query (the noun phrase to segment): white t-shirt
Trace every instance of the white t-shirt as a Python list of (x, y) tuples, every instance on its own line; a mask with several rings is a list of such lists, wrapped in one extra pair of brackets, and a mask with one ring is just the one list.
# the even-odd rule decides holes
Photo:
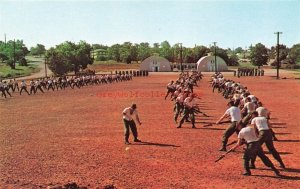
[(184, 102), (184, 96), (181, 92), (176, 99), (176, 103), (177, 102), (181, 104)]
[(247, 113), (251, 113), (255, 111), (256, 106), (255, 103), (251, 102), (248, 102), (243, 105), (247, 108)]
[(258, 141), (259, 139), (255, 132), (255, 129), (251, 127), (246, 127), (242, 129), (241, 130), (238, 135), (239, 140), (240, 139), (242, 139), (246, 140), (247, 143)]
[[(123, 112), (123, 119), (127, 120), (128, 121), (134, 120), (133, 119), (133, 117), (131, 116), (135, 115), (136, 117), (137, 113), (137, 110), (136, 109), (134, 110), (130, 107), (128, 107), (124, 109)], [(125, 116), (124, 114), (125, 112)]]
[(189, 108), (191, 108), (196, 105), (196, 103), (194, 99), (193, 98), (190, 102), (191, 97), (187, 97), (184, 101), (184, 105)]
[(234, 106), (230, 107), (230, 108), (226, 110), (225, 114), (228, 115), (232, 116), (231, 117), (231, 122), (237, 121), (237, 122), (241, 120), (241, 112), (239, 108)]
[(262, 107), (259, 107), (255, 110), (257, 111), (259, 116), (262, 117), (269, 118), (269, 112), (266, 108)]
[(24, 87), (26, 87), (26, 82), (21, 82), (21, 86)]
[(236, 100), (240, 99), (240, 94), (236, 93), (233, 95), (233, 99)]
[(172, 83), (168, 83), (167, 88), (170, 89), (174, 89), (174, 85)]
[(252, 125), (254, 125), (254, 123), (259, 131), (265, 130), (269, 130), (267, 119), (264, 117), (256, 117), (252, 119), (251, 124)]
[(257, 102), (257, 98), (253, 95), (248, 95), (248, 97), (250, 97), (252, 102)]

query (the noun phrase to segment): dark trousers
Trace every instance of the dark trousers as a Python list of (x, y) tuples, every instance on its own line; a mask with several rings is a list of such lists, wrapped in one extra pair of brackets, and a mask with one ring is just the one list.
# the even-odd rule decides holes
[(3, 95), (6, 99), (6, 96), (5, 89), (1, 87), (0, 90), (2, 93), (2, 97)]
[(222, 141), (224, 149), (225, 148), (226, 148), (229, 137), (236, 132), (238, 135), (237, 131), (238, 133), (237, 128), (237, 122), (235, 121), (233, 122), (231, 122), (231, 124), (225, 131), (223, 135)]
[(14, 92), (15, 92), (16, 87), (19, 92), (19, 88), (18, 84), (14, 84), (13, 91)]
[(167, 93), (165, 97), (165, 100), (167, 98), (170, 93), (171, 93), (171, 98), (173, 96), (174, 90), (175, 89), (168, 89)]
[(129, 137), (130, 133), (129, 129), (130, 129), (134, 137), (134, 140), (136, 140), (138, 136), (137, 128), (135, 123), (134, 120), (129, 121), (125, 119), (123, 119), (124, 123), (124, 128), (125, 142), (128, 142)]
[(32, 90), (35, 95), (36, 91), (35, 88), (36, 87), (32, 86), (30, 88), (30, 94), (32, 94)]
[(188, 117), (191, 116), (192, 127), (195, 127), (195, 117), (194, 112), (192, 108), (191, 109), (187, 108), (184, 108), (183, 116), (180, 121), (179, 126), (180, 128), (181, 126)]
[(10, 88), (12, 92), (14, 92), (13, 87), (13, 85), (11, 84), (9, 85), (8, 86), (8, 91)]
[(176, 102), (175, 105), (175, 109), (174, 107), (175, 111), (174, 119), (177, 123), (177, 119), (179, 115), (182, 111), (183, 109), (183, 105), (179, 104), (181, 103)]
[(35, 90), (37, 93), (37, 89), (38, 89), (43, 93), (44, 93), (43, 88), (42, 90), (41, 85), (38, 85)]
[(218, 83), (215, 83), (213, 86), (213, 93), (215, 89), (218, 89), (218, 92), (220, 92), (220, 88)]
[(22, 86), (20, 90), (20, 96), (23, 90), (25, 90), (26, 91), (28, 95), (30, 95), (29, 92), (28, 92), (26, 87), (24, 86)]
[(282, 165), (283, 165), (283, 162), (279, 154), (275, 148), (273, 142), (273, 138), (272, 131), (270, 130), (261, 130), (263, 131), (259, 131), (259, 142), (261, 145), (265, 143), (267, 148), (269, 151), (278, 162)]
[(50, 86), (54, 92), (55, 89), (52, 83), (50, 84), (49, 84), (47, 89), (49, 92)]
[(9, 91), (9, 90), (8, 86), (6, 89), (5, 87), (5, 90), (10, 97), (12, 97)]
[(260, 158), (267, 167), (272, 167), (270, 168), (275, 169), (273, 164), (270, 160), (264, 153), (259, 142), (259, 141), (250, 143), (247, 144), (247, 148), (244, 152), (243, 158), (244, 160), (244, 168), (246, 172), (250, 173), (249, 162), (252, 159), (257, 156), (260, 157)]

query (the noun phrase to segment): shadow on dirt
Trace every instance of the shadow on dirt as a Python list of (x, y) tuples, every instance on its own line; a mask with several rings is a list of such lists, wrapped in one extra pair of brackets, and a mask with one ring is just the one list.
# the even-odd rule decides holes
[[(281, 173), (282, 172), (287, 172), (296, 173), (300, 173), (300, 169), (290, 168), (286, 168), (284, 169), (279, 169)], [(255, 168), (258, 170), (271, 170), (268, 168)]]
[[(287, 155), (292, 154), (294, 153), (286, 152), (277, 152), (281, 155)], [(264, 151), (265, 154), (272, 154), (268, 151)]]
[(210, 130), (225, 130), (227, 129), (220, 128), (216, 128), (204, 127), (200, 127), (202, 128), (196, 127), (198, 128), (194, 128), (197, 129)]
[(167, 147), (179, 147), (181, 146), (170, 144), (164, 144), (160, 143), (146, 142), (138, 142), (140, 143), (135, 143), (131, 145), (150, 145), (154, 146)]
[(261, 175), (251, 175), (254, 176), (258, 177), (273, 178), (279, 179), (290, 180), (300, 180), (300, 177), (298, 176), (289, 176), (283, 175), (279, 176), (275, 176)]
[(223, 121), (218, 124), (231, 123), (231, 121), (229, 120), (227, 121)]
[(278, 140), (278, 142), (300, 142), (300, 140), (296, 140), (291, 139), (287, 140)]
[(286, 128), (288, 127), (282, 126), (272, 126), (272, 128)]
[(292, 133), (276, 133), (276, 135), (290, 135)]
[(288, 125), (285, 123), (271, 123), (271, 125), (277, 125), (281, 126), (284, 125)]
[(205, 121), (207, 120), (202, 120), (204, 121), (195, 121), (195, 123), (206, 124), (210, 126), (211, 126), (215, 123), (211, 122), (206, 122), (210, 120)]

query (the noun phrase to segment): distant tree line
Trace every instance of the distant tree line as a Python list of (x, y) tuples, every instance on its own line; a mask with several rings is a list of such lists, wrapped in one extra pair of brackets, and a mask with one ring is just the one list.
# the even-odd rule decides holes
[[(35, 47), (31, 47), (30, 52), (21, 40), (12, 41), (12, 39), (6, 43), (0, 41), (0, 61), (7, 64), (13, 69), (15, 69), (15, 62), (26, 67), (27, 63), (25, 56), (29, 54), (35, 56), (44, 56), (51, 70), (57, 74), (63, 74), (72, 71), (78, 72), (82, 69), (87, 68), (88, 64), (93, 64), (94, 59), (103, 61), (108, 60), (112, 60), (129, 64), (133, 62), (140, 62), (152, 55), (158, 55), (163, 57), (172, 62), (180, 63), (181, 61), (185, 63), (195, 63), (202, 57), (207, 55), (208, 53), (215, 54), (215, 46), (208, 47), (201, 45), (196, 45), (193, 47), (185, 47), (178, 44), (171, 45), (167, 40), (160, 43), (155, 43), (151, 45), (147, 42), (139, 43), (124, 42), (123, 44), (116, 44), (109, 46), (98, 44), (89, 44), (84, 41), (77, 43), (67, 41), (47, 50), (44, 45), (38, 43)], [(253, 65), (258, 66), (266, 65), (268, 61), (273, 60), (273, 65), (277, 65), (276, 58), (276, 53), (277, 49), (275, 45), (269, 49), (259, 42), (258, 44), (249, 47), (249, 49), (244, 49), (240, 47), (233, 49), (224, 49), (217, 46), (216, 49), (216, 55), (221, 57), (230, 66), (238, 66), (241, 59), (248, 59)], [(300, 44), (295, 44), (292, 48), (288, 48), (284, 45), (279, 45), (280, 51), (279, 59), (280, 63), (284, 63), (293, 65), (300, 64)], [(180, 55), (182, 50), (182, 61)]]
[[(130, 42), (125, 42), (122, 44), (115, 44), (111, 46), (106, 46), (98, 44), (93, 44), (92, 46), (94, 50), (101, 49), (106, 51), (105, 56), (104, 54), (97, 56), (97, 60), (114, 60), (114, 61), (127, 63), (129, 64), (133, 62), (140, 62), (150, 56), (155, 54), (161, 56), (165, 58), (171, 62), (181, 62), (180, 55), (182, 49), (182, 62), (189, 63), (194, 63), (198, 61), (201, 57), (205, 56), (210, 52), (214, 52), (214, 47), (210, 48), (203, 46), (196, 46), (192, 48), (186, 47), (182, 47), (178, 44), (170, 45), (168, 41), (164, 41), (160, 43), (155, 43), (151, 46), (149, 43), (145, 42), (137, 44), (137, 43), (134, 44)], [(238, 61), (237, 56), (224, 49), (217, 47), (216, 55), (221, 57), (230, 65), (238, 65)]]

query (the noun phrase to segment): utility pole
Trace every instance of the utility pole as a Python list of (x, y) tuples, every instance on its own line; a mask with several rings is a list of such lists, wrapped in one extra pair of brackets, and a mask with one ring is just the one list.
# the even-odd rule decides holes
[(6, 34), (4, 34), (4, 37), (5, 47), (6, 49)]
[(281, 32), (275, 32), (274, 34), (278, 35), (277, 36), (277, 79), (279, 79), (279, 69), (280, 65), (279, 60), (279, 35), (283, 33)]
[(44, 59), (45, 71), (45, 76), (47, 79), (47, 59), (46, 55)]
[(15, 44), (15, 40), (14, 38), (13, 49), (13, 66), (15, 70), (16, 59), (15, 56), (15, 51), (16, 49)]
[(178, 43), (180, 44), (180, 62), (181, 72), (183, 72), (183, 68), (182, 63), (183, 63), (182, 54), (182, 43)]
[(216, 43), (218, 42), (213, 42), (214, 46), (214, 50), (215, 62), (215, 72), (217, 75), (217, 66), (216, 53)]

